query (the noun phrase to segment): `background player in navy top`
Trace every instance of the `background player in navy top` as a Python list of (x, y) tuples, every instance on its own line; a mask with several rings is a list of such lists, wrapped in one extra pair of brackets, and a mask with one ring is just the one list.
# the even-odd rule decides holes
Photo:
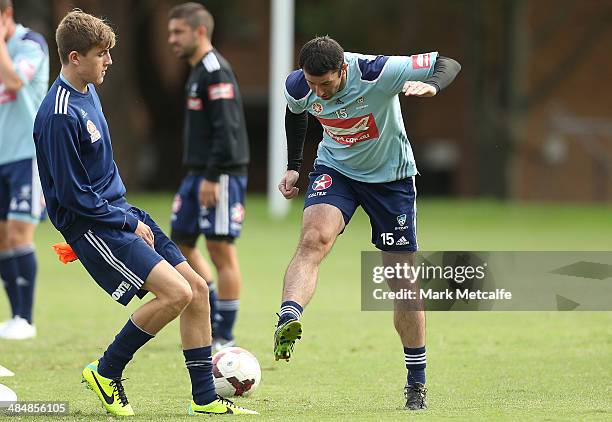
[(0, 278), (4, 283), (12, 313), (12, 319), (0, 324), (0, 338), (19, 340), (34, 337), (37, 333), (32, 321), (32, 313), (37, 266), (33, 242), (35, 228), (44, 212), (44, 204), (35, 157), (35, 149), (32, 140), (32, 130), (35, 114), (48, 88), (48, 51), (46, 42), (41, 35), (15, 22), (11, 0), (0, 0)]
[[(318, 119), (323, 128), (323, 139), (320, 144), (306, 197), (301, 235), (297, 250), (286, 272), (278, 325), (275, 334), (275, 359), (290, 359), (296, 339), (301, 338), (302, 328), (299, 317), (314, 293), (319, 265), (351, 218), (357, 207), (361, 206), (370, 218), (373, 244), (383, 252), (383, 264), (391, 266), (398, 262), (414, 265), (417, 247), (416, 232), (416, 192), (414, 180), (417, 170), (402, 118), (398, 96), (402, 92), (407, 96), (432, 97), (452, 82), (461, 67), (456, 61), (439, 56), (436, 52), (407, 56), (372, 56), (345, 52), (337, 42), (328, 37), (317, 37), (304, 45), (299, 56), (299, 68), (287, 77), (285, 95), (287, 100), (286, 129), (288, 148), (288, 168), (279, 185), (279, 190), (288, 199), (296, 196), (308, 112)], [(405, 389), (406, 409), (416, 410), (427, 408), (425, 382), (425, 314), (419, 302), (395, 301), (394, 325), (402, 341), (408, 375)], [(405, 288), (414, 289), (415, 284), (388, 279), (391, 289)]]
[[(209, 284), (214, 350), (234, 345), (233, 329), (238, 309), (242, 280), (234, 241), (240, 234), (245, 213), (246, 174), (249, 157), (248, 141), (242, 103), (236, 79), (229, 64), (211, 44), (214, 25), (213, 17), (202, 5), (195, 3), (186, 3), (174, 7), (169, 14), (169, 42), (177, 56), (188, 61), (191, 71), (186, 86), (186, 103), (184, 133), (184, 162), (189, 172), (182, 182), (173, 202), (171, 226), (171, 239), (175, 241), (190, 264)], [(205, 236), (207, 249), (217, 272), (218, 282), (218, 296), (215, 291), (211, 271), (196, 245), (200, 233)]]
[(94, 85), (101, 85), (112, 62), (109, 50), (115, 45), (115, 36), (111, 28), (101, 20), (76, 9), (64, 17), (55, 34), (62, 66), (60, 75), (51, 87), (38, 112), (34, 127), (34, 137), (43, 192), (47, 201), (50, 220), (62, 234), (92, 277), (115, 301), (125, 305), (136, 295), (142, 298), (149, 291), (156, 297), (137, 309), (100, 358), (85, 367), (81, 373), (87, 386), (95, 392), (108, 412), (114, 415), (134, 415), (124, 390), (122, 375), (124, 368), (138, 350), (168, 323), (180, 315), (180, 330), (183, 352), (192, 384), (192, 396), (189, 411), (211, 413), (251, 412), (216, 397), (212, 376), (211, 341), (206, 283), (187, 263), (176, 246), (170, 241), (147, 213), (129, 204), (124, 197), (125, 189), (114, 161), (109, 130)]

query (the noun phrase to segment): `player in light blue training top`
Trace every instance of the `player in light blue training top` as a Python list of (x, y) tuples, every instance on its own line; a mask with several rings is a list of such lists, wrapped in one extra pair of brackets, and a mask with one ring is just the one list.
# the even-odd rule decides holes
[[(280, 181), (279, 190), (288, 199), (296, 196), (308, 112), (322, 124), (323, 133), (306, 195), (301, 235), (297, 250), (285, 274), (282, 302), (274, 338), (274, 352), (276, 360), (290, 358), (296, 340), (301, 338), (302, 330), (300, 315), (314, 294), (319, 264), (349, 222), (357, 207), (361, 206), (370, 218), (373, 244), (382, 251), (385, 265), (402, 262), (414, 266), (417, 247), (416, 232), (416, 192), (414, 179), (417, 171), (412, 151), (404, 126), (398, 95), (431, 97), (450, 84), (461, 68), (458, 63), (435, 52), (405, 56), (375, 56), (346, 53), (336, 41), (326, 36), (315, 38), (304, 45), (299, 56), (300, 69), (291, 73), (286, 80), (285, 95), (288, 103), (285, 120), (288, 149), (287, 172)], [(425, 382), (425, 314), (417, 300), (417, 307), (395, 303), (394, 323), (404, 347), (407, 378), (405, 390), (406, 408), (412, 410), (426, 409), (427, 405)], [(390, 280), (391, 290), (399, 290), (397, 280)]]
[(38, 108), (47, 91), (49, 66), (47, 45), (42, 35), (14, 22), (11, 0), (0, 0), (0, 277), (3, 281), (12, 311), (12, 318), (0, 325), (0, 338), (17, 340), (35, 337), (36, 330), (32, 322), (32, 311), (37, 264), (34, 252), (33, 239), (35, 228), (44, 212), (44, 204), (35, 157), (35, 149), (32, 137), (33, 123)]

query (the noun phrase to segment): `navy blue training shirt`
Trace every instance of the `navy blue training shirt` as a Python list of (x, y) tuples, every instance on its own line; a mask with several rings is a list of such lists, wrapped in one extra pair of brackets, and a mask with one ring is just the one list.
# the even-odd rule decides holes
[(130, 206), (124, 197), (126, 191), (113, 158), (111, 139), (107, 123), (103, 113), (100, 101), (93, 85), (89, 84), (87, 93), (83, 94), (58, 77), (51, 87), (39, 109), (35, 120), (33, 133), (41, 182), (48, 212), (51, 221), (69, 243), (75, 240), (90, 229), (99, 226), (134, 232), (138, 223), (137, 218), (127, 212)]

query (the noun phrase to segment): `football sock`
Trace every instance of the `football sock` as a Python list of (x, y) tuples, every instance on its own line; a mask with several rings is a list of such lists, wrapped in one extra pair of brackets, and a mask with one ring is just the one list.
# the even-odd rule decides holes
[(205, 405), (211, 403), (216, 399), (216, 395), (213, 378), (212, 369), (212, 359), (211, 354), (212, 350), (211, 346), (207, 346), (193, 349), (183, 350), (186, 365), (191, 379), (193, 400), (197, 405)]
[(216, 287), (213, 281), (207, 283), (209, 291), (210, 319), (213, 337), (215, 336), (215, 329), (217, 314), (217, 302), (218, 300), (216, 291)]
[(217, 320), (215, 326), (215, 337), (219, 337), (228, 340), (233, 340), (233, 330), (240, 302), (239, 300), (223, 300), (219, 299), (217, 302)]
[(135, 352), (147, 342), (154, 337), (137, 326), (130, 318), (126, 324), (118, 334), (100, 359), (98, 367), (98, 371), (103, 377), (110, 378), (116, 378), (121, 377), (123, 371), (128, 362), (131, 360)]
[(404, 347), (405, 361), (406, 367), (408, 371), (408, 385), (414, 385), (415, 382), (425, 384), (426, 352), (425, 346), (421, 347), (413, 348)]
[(281, 305), (279, 314), (279, 318), (278, 325), (280, 325), (290, 320), (299, 320), (302, 314), (303, 310), (302, 306), (296, 302), (292, 301), (284, 301)]
[(0, 278), (1, 278), (8, 297), (13, 318), (18, 314), (19, 302), (19, 293), (16, 281), (18, 274), (18, 267), (12, 251), (11, 249), (10, 251), (0, 252)]
[(14, 255), (17, 267), (18, 275), (16, 281), (20, 302), (17, 314), (28, 321), (28, 323), (32, 323), (32, 312), (34, 300), (35, 281), (37, 272), (37, 262), (33, 246), (29, 245), (14, 250)]

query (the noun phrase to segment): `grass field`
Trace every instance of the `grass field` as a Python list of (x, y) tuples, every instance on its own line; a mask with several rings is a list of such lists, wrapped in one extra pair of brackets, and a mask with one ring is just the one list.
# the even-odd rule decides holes
[[(298, 344), (292, 362), (273, 362), (272, 335), (278, 309), (283, 273), (296, 245), (300, 219), (300, 202), (295, 202), (290, 218), (280, 222), (268, 220), (263, 198), (249, 198), (245, 230), (238, 244), (245, 284), (237, 328), (237, 341), (257, 355), (263, 370), (263, 382), (253, 397), (237, 401), (260, 412), (264, 420), (396, 420), (400, 418), (428, 420), (612, 420), (612, 313), (598, 312), (433, 312), (428, 314), (428, 366), (429, 410), (414, 415), (402, 410), (405, 375), (402, 347), (393, 329), (390, 312), (360, 312), (359, 282), (360, 250), (371, 250), (368, 218), (360, 211), (321, 268), (318, 292), (304, 315), (304, 340)], [(35, 317), (40, 336), (24, 342), (0, 342), (0, 363), (16, 372), (15, 378), (0, 378), (0, 382), (12, 387), (22, 400), (61, 400), (70, 402), (70, 416), (53, 420), (108, 420), (97, 398), (80, 384), (81, 367), (100, 355), (129, 315), (94, 284), (79, 263), (60, 265), (49, 246), (61, 237), (47, 222), (36, 232), (40, 266)], [(492, 202), (419, 201), (419, 243), (422, 250), (608, 250), (612, 249), (611, 207), (507, 204)], [(191, 391), (180, 347), (177, 323), (172, 323), (138, 353), (125, 372), (127, 392), (139, 420), (171, 421), (185, 419)], [(163, 228), (167, 226), (171, 195), (145, 196), (131, 195), (130, 201), (150, 212)], [(8, 307), (4, 295), (0, 295), (0, 317), (6, 316)], [(139, 305), (136, 299), (129, 308)]]

